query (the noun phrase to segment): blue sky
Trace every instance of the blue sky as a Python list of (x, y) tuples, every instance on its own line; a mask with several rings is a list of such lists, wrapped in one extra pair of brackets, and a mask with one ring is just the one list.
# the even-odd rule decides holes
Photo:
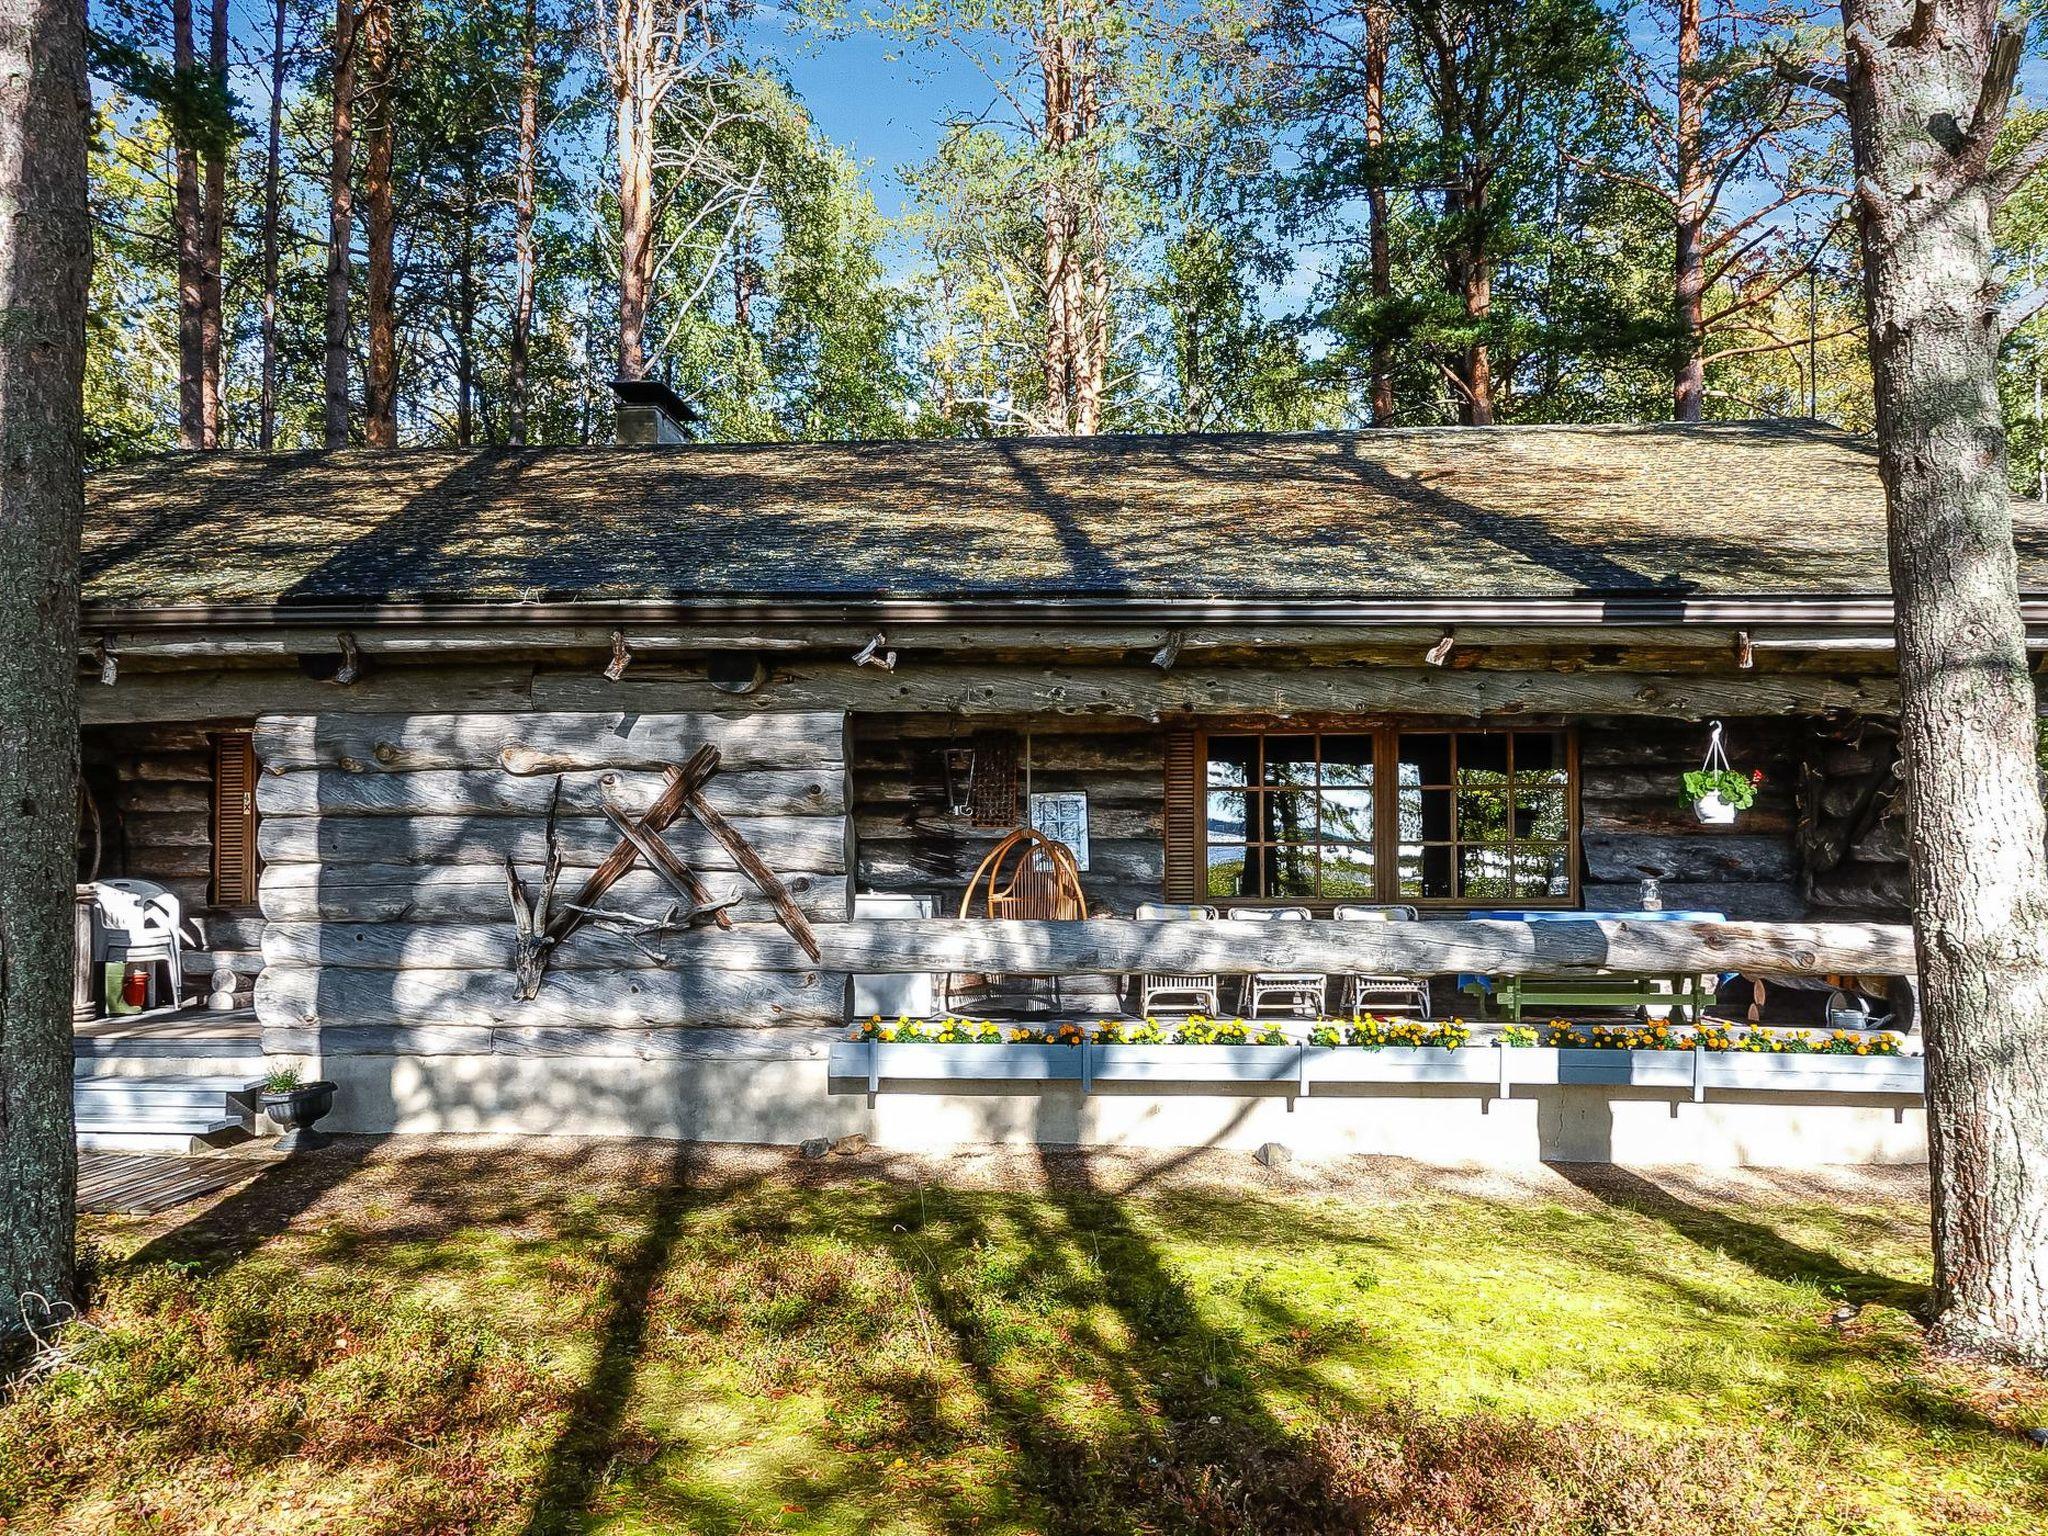
[(914, 49), (860, 24), (830, 35), (777, 9), (766, 12), (759, 21), (761, 51), (778, 59), (826, 138), (842, 146), (865, 169), (880, 212), (892, 218), (903, 212), (904, 190), (897, 169), (925, 159), (937, 146), (942, 125), (951, 118), (981, 112), (995, 95), (989, 83), (976, 67), (949, 48)]

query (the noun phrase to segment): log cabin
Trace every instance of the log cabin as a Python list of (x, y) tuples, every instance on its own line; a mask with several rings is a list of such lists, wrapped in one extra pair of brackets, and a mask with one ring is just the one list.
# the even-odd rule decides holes
[[(1661, 1064), (1501, 1045), (1502, 996), (1527, 1009), (1597, 1005), (1600, 985), (1697, 977), (1728, 1020), (1797, 1029), (1867, 1007), (1910, 1036), (1909, 840), (1899, 783), (1883, 499), (1870, 443), (1808, 422), (716, 446), (637, 421), (615, 447), (168, 455), (90, 479), (80, 691), (91, 878), (147, 880), (180, 899), (191, 991), (176, 1010), (105, 1019), (95, 974), (81, 996), (79, 1081), (217, 1079), (289, 1062), (339, 1085), (332, 1129), (634, 1135), (799, 1144), (851, 1135), (922, 1148), (993, 1142), (1259, 1145), (1489, 1163), (1544, 1157), (1649, 1162), (1911, 1161), (1925, 1155), (1917, 1077), (1745, 1076), (1695, 1048)], [(1478, 1030), (1467, 1048), (1345, 1067), (1289, 1022), (1287, 1045), (1144, 1062), (1136, 1045), (951, 1047), (848, 1040), (856, 993), (1046, 1030), (1135, 1017), (1138, 974), (1214, 974), (1225, 1014), (1243, 975), (1328, 972), (1327, 1014), (1351, 972), (1425, 978), (1431, 1016)], [(1071, 851), (1071, 891), (1043, 911), (963, 901), (993, 847), (1034, 824)], [(1730, 825), (1701, 821), (1679, 791), (1716, 739), (1756, 794)], [(2048, 511), (2017, 508), (2030, 646), (2048, 646)], [(1303, 924), (1134, 920), (1155, 905), (1307, 909)], [(1037, 880), (1049, 861), (1029, 847), (1007, 867)], [(1353, 905), (1417, 921), (1336, 922)]]

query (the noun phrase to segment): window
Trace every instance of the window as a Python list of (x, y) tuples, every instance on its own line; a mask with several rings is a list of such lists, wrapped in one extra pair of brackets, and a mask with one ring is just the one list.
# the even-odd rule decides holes
[(1372, 900), (1375, 887), (1374, 767), (1371, 737), (1356, 735), (1210, 735), (1205, 756), (1207, 894), (1214, 898)]
[(1493, 906), (1567, 906), (1575, 899), (1574, 783), (1569, 738), (1558, 730), (1410, 730), (1392, 726), (1342, 731), (1212, 731), (1168, 743), (1166, 883), (1169, 899), (1229, 902), (1392, 903)]
[(214, 742), (213, 815), (213, 905), (224, 908), (252, 905), (257, 900), (256, 856), (255, 764), (251, 734), (245, 730), (219, 734)]

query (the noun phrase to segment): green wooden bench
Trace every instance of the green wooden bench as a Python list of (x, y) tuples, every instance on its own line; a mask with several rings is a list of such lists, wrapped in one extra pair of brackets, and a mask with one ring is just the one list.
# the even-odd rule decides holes
[(1507, 976), (1492, 978), (1490, 1003), (1485, 983), (1471, 982), (1463, 989), (1477, 995), (1489, 1015), (1517, 1023), (1531, 1011), (1547, 1019), (1583, 1009), (1627, 1013), (1649, 1008), (1670, 1008), (1675, 1022), (1678, 1008), (1687, 1009), (1690, 1019), (1698, 1020), (1714, 996), (1701, 975), (1666, 977), (1573, 977)]

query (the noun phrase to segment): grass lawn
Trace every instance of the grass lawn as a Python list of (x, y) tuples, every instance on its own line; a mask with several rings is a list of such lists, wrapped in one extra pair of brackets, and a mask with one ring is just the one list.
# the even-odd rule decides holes
[(2048, 1420), (2041, 1379), (1929, 1355), (1913, 1322), (1926, 1274), (1924, 1189), (1909, 1175), (1804, 1181), (1565, 1170), (1511, 1182), (1372, 1161), (1278, 1175), (1218, 1154), (1167, 1165), (1058, 1156), (909, 1163), (872, 1154), (808, 1166), (778, 1152), (418, 1141), (345, 1144), (303, 1157), (212, 1203), (146, 1221), (91, 1221), (97, 1303), (61, 1359), (0, 1405), (0, 1530), (127, 1532), (823, 1532), (878, 1536), (933, 1532), (2038, 1532), (2048, 1527), (2048, 1459), (2017, 1432)]

